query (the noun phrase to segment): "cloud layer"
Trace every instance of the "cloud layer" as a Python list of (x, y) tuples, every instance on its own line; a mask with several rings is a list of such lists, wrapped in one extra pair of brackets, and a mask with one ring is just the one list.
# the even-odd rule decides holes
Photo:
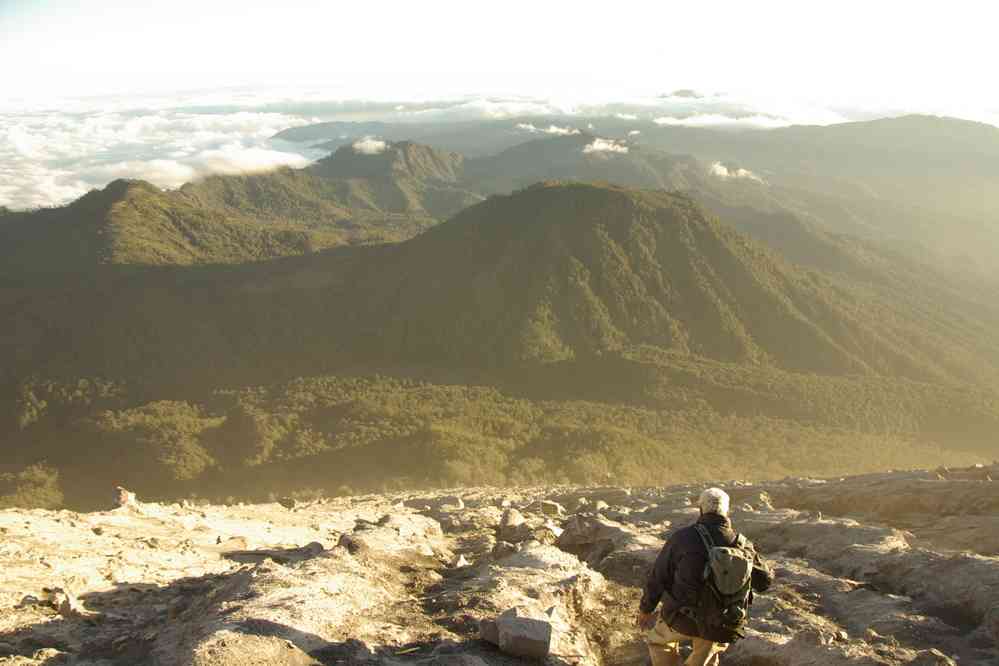
[(367, 155), (377, 155), (383, 153), (387, 147), (386, 141), (376, 139), (369, 136), (352, 143), (352, 148), (355, 153)]
[(304, 166), (312, 156), (300, 146), (280, 146), (269, 138), (279, 130), (309, 122), (307, 118), (279, 113), (243, 111), (208, 113), (165, 109), (151, 110), (0, 112), (0, 204), (17, 210), (63, 204), (114, 179), (124, 177), (145, 179), (163, 188), (173, 188), (191, 180), (213, 173), (236, 173), (266, 170), (281, 166)]
[(583, 149), (583, 153), (589, 154), (592, 153), (610, 153), (625, 154), (629, 152), (628, 146), (619, 143), (612, 140), (599, 138), (595, 138), (591, 143), (586, 145)]
[(710, 172), (715, 176), (724, 179), (742, 179), (751, 180), (762, 183), (764, 182), (762, 178), (753, 172), (743, 168), (735, 168), (731, 169), (720, 162), (714, 162), (710, 168)]
[(793, 124), (789, 119), (780, 117), (759, 114), (749, 115), (736, 115), (732, 116), (714, 113), (708, 114), (697, 114), (681, 117), (664, 116), (653, 119), (656, 124), (662, 126), (710, 127), (717, 128), (774, 128), (785, 127)]
[(545, 128), (539, 128), (530, 123), (519, 123), (514, 127), (521, 130), (527, 131), (531, 133), (544, 133), (552, 135), (562, 136), (577, 135), (581, 133), (579, 129), (567, 127), (560, 127), (553, 124)]
[[(316, 86), (296, 88), (238, 88), (140, 96), (115, 96), (34, 101), (0, 98), (0, 205), (17, 209), (63, 204), (118, 177), (143, 178), (165, 188), (175, 187), (208, 174), (264, 170), (283, 165), (302, 166), (324, 154), (305, 143), (283, 142), (269, 138), (282, 129), (328, 120), (379, 120), (389, 122), (447, 122), (498, 118), (523, 133), (558, 136), (579, 135), (575, 125), (597, 131), (591, 119), (601, 118), (621, 132), (621, 122), (643, 124), (627, 133), (637, 141), (657, 131), (650, 121), (663, 128), (681, 126), (725, 129), (765, 129), (797, 124), (826, 124), (919, 112), (943, 113), (999, 125), (999, 110), (895, 108), (828, 108), (819, 104), (682, 90), (670, 94), (622, 99), (471, 95), (434, 98), (401, 94), (394, 88), (370, 96), (351, 88), (349, 93)], [(586, 153), (626, 154), (627, 144), (597, 138), (584, 148)], [(721, 166), (711, 171), (719, 178), (759, 179), (753, 172)], [(383, 149), (378, 139), (366, 138), (355, 145), (357, 152), (371, 154)]]

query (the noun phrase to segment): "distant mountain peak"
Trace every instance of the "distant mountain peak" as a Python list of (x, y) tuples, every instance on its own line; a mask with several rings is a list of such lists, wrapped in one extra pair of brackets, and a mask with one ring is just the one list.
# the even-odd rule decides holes
[(895, 354), (874, 329), (856, 320), (831, 289), (742, 236), (719, 224), (687, 196), (656, 190), (637, 190), (608, 183), (546, 181), (509, 194), (492, 197), (398, 248), (391, 277), (383, 268), (355, 281), (380, 285), (366, 299), (365, 340), (383, 351), (403, 357), (503, 364), (565, 360), (635, 345), (649, 345), (724, 361), (772, 364), (808, 372), (865, 373)]
[(460, 154), (436, 149), (430, 146), (410, 141), (398, 141), (392, 142), (371, 138), (365, 138), (341, 147), (327, 157), (320, 160), (313, 168), (323, 176), (337, 178), (354, 178), (407, 179), (453, 183), (461, 178), (464, 167), (464, 157)]

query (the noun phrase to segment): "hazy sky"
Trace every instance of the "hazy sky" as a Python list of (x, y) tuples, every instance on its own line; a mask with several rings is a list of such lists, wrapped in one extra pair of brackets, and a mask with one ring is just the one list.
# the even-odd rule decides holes
[(853, 106), (961, 111), (970, 116), (999, 109), (999, 86), (995, 86), (997, 3), (980, 0), (937, 2), (874, 0), (607, 1), (597, 2), (434, 0), (281, 1), (225, 0), (0, 0), (0, 58), (4, 96), (35, 100), (66, 95), (176, 90), (227, 85), (319, 84), (353, 97), (421, 98), (460, 93), (522, 93), (574, 99), (605, 99), (631, 94), (650, 94), (682, 87)]
[[(994, 85), (997, 55), (993, 40), (999, 12), (994, 1), (799, 0), (558, 2), (550, 0), (393, 0), (258, 1), (250, 0), (0, 0), (0, 206), (27, 208), (65, 203), (118, 177), (138, 177), (168, 188), (204, 175), (303, 165), (318, 155), (307, 146), (273, 140), (279, 130), (322, 120), (376, 117), (392, 121), (510, 118), (512, 132), (551, 131), (548, 122), (529, 128), (513, 119), (523, 115), (613, 116), (640, 124), (748, 127), (824, 124), (915, 112), (937, 113), (999, 124), (999, 86)], [(695, 89), (701, 96), (661, 96), (677, 89)]]

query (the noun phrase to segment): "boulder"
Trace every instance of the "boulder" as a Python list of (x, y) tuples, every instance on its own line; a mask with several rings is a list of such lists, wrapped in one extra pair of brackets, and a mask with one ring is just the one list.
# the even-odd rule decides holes
[(498, 541), (493, 548), (491, 552), (492, 556), (495, 560), (499, 560), (514, 554), (518, 552), (519, 550), (518, 546), (512, 543), (504, 541)]
[(550, 517), (562, 517), (566, 512), (563, 506), (557, 502), (546, 500), (540, 501), (540, 510), (543, 515)]
[(513, 528), (523, 524), (527, 521), (526, 520), (521, 512), (514, 508), (508, 508), (502, 514), (499, 527), (501, 529)]
[(464, 510), (466, 507), (464, 500), (459, 496), (455, 495), (447, 496), (440, 499), (440, 505), (441, 509), (446, 510), (457, 511)]
[(49, 603), (63, 617), (69, 619), (77, 618), (82, 619), (94, 617), (99, 614), (87, 610), (71, 591), (60, 588), (52, 588), (47, 591), (49, 598)]
[(499, 526), (497, 530), (497, 536), (499, 540), (514, 543), (519, 543), (534, 537), (534, 527), (526, 521), (525, 517), (517, 509), (511, 508), (506, 510), (501, 518)]
[(114, 499), (115, 508), (137, 507), (138, 503), (135, 493), (129, 491), (123, 487), (119, 486), (115, 488)]
[(485, 618), (480, 621), (479, 628), (479, 639), (497, 646), (499, 645), (499, 631), (496, 618)]
[(630, 583), (638, 583), (658, 554), (664, 542), (653, 536), (639, 533), (632, 528), (599, 515), (589, 514), (577, 514), (568, 519), (557, 542), (559, 548), (575, 555), (592, 567), (617, 580)]
[(551, 651), (554, 631), (550, 619), (541, 614), (524, 607), (514, 607), (503, 612), (497, 618), (483, 620), (480, 624), (480, 638), (496, 645), (505, 653), (513, 656), (531, 659), (544, 659)]
[(956, 666), (956, 662), (945, 654), (936, 649), (930, 649), (919, 652), (914, 659), (908, 662), (908, 666)]
[(553, 630), (550, 622), (529, 617), (519, 617), (514, 613), (506, 612), (497, 619), (498, 643), (499, 649), (510, 655), (527, 658), (542, 659), (549, 654), (551, 647)]
[(554, 545), (564, 531), (550, 520), (530, 531), (530, 538), (543, 544)]

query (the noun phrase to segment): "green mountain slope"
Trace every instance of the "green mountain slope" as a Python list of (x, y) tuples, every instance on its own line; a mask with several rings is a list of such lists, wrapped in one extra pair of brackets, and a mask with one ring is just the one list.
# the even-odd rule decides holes
[[(858, 255), (857, 245), (831, 233), (823, 223), (824, 215), (817, 214), (811, 206), (755, 177), (720, 177), (708, 165), (690, 156), (677, 155), (637, 145), (632, 141), (607, 139), (584, 133), (576, 135), (532, 140), (490, 157), (469, 160), (466, 168), (465, 187), (491, 193), (507, 193), (543, 180), (569, 180), (602, 181), (633, 187), (685, 192), (728, 225), (761, 241), (796, 263), (825, 271), (855, 272), (863, 261)], [(597, 139), (628, 151), (585, 151)]]
[(726, 132), (674, 127), (643, 127), (642, 141), (661, 149), (692, 154), (706, 161), (733, 162), (759, 173), (798, 204), (799, 212), (816, 216), (833, 232), (845, 232), (890, 242), (898, 247), (911, 244), (933, 259), (960, 257), (991, 273), (994, 256), (999, 249), (999, 127), (946, 117), (916, 115), (819, 127), (797, 126), (766, 131)]
[(0, 218), (0, 276), (70, 272), (104, 264), (139, 265), (181, 265), (249, 262), (308, 253), (338, 245), (402, 240), (411, 237), (481, 198), (454, 185), (461, 168), (461, 156), (439, 153), (430, 148), (407, 143), (390, 146), (384, 155), (375, 156), (378, 168), (371, 168), (369, 156), (356, 154), (348, 147), (304, 170), (284, 169), (259, 174), (210, 177), (168, 192), (141, 181), (116, 181), (64, 207), (24, 213), (9, 213)]
[[(353, 359), (379, 359), (394, 363), (428, 362), (491, 367), (512, 363), (570, 359), (641, 343), (724, 361), (762, 364), (826, 374), (883, 374), (927, 380), (986, 381), (996, 378), (997, 340), (990, 330), (990, 311), (976, 312), (973, 299), (932, 310), (933, 302), (886, 286), (878, 288), (833, 280), (796, 267), (712, 219), (688, 197), (609, 186), (547, 184), (487, 200), (408, 242), (382, 247), (344, 249), (306, 259), (225, 269), (106, 272), (56, 290), (12, 289), (1, 303), (15, 341), (8, 367), (51, 368), (72, 376), (155, 375), (161, 365), (169, 373), (236, 370), (252, 357), (257, 365), (303, 368)], [(102, 320), (82, 335), (75, 322), (89, 319), (88, 311), (102, 311)]]
[(134, 480), (156, 498), (208, 493), (257, 497), (309, 485), (322, 487), (559, 481), (598, 483), (609, 473), (630, 483), (652, 482), (645, 460), (670, 460), (670, 474), (693, 478), (847, 472), (918, 461), (974, 460), (992, 450), (999, 421), (999, 344), (991, 316), (970, 296), (940, 305), (935, 296), (902, 292), (905, 274), (881, 271), (877, 259), (865, 264), (869, 282), (834, 278), (798, 267), (715, 220), (687, 196), (607, 185), (547, 183), (487, 199), (413, 239), (401, 243), (337, 248), (305, 256), (234, 266), (103, 266), (54, 285), (7, 284), (0, 289), (0, 428), (10, 451), (0, 472), (15, 487), (0, 496), (55, 498), (49, 464), (71, 506), (92, 506), (105, 499), (109, 483)]
[[(540, 181), (555, 180), (605, 181), (628, 186), (653, 189), (682, 189), (690, 186), (687, 177), (692, 171), (704, 170), (695, 160), (654, 150), (647, 150), (626, 141), (613, 141), (588, 133), (535, 139), (513, 147), (493, 156), (469, 160), (466, 171), (466, 179), (471, 188), (488, 193), (508, 193)], [(603, 150), (594, 150), (595, 146)]]
[[(848, 234), (888, 244), (931, 263), (946, 263), (949, 269), (996, 278), (994, 258), (999, 251), (999, 130), (995, 126), (947, 117), (914, 115), (824, 126), (798, 126), (769, 130), (736, 131), (658, 124), (648, 117), (637, 119), (575, 116), (495, 120), (458, 124), (425, 124), (385, 123), (369, 132), (388, 139), (410, 138), (475, 157), (467, 167), (484, 192), (508, 192), (543, 179), (598, 179), (638, 187), (677, 187), (669, 169), (655, 168), (660, 176), (651, 175), (636, 163), (659, 149), (673, 155), (691, 155), (707, 166), (719, 165), (751, 171), (767, 183), (768, 195), (796, 217), (833, 235)], [(561, 149), (588, 139), (587, 135), (556, 137), (560, 142), (537, 141), (539, 134), (517, 129), (531, 125), (542, 128), (552, 124), (570, 128), (596, 127), (601, 136), (629, 146), (630, 161), (622, 154), (606, 154), (602, 166), (592, 165)], [(292, 132), (328, 136), (331, 150), (361, 130), (344, 124), (335, 127), (297, 128)], [(481, 173), (479, 168), (491, 164), (496, 168)], [(569, 158), (578, 162), (570, 169)]]
[[(396, 351), (400, 356), (500, 363), (569, 358), (632, 344), (649, 344), (721, 360), (770, 364), (814, 372), (898, 374), (927, 379), (978, 377), (977, 347), (948, 349), (955, 335), (900, 307), (877, 301), (891, 316), (869, 316), (863, 309), (874, 297), (797, 268), (716, 222), (686, 197), (605, 185), (538, 185), (510, 196), (493, 198), (412, 241), (391, 250), (393, 270), (353, 274), (350, 281), (371, 286), (356, 316), (368, 330), (363, 336), (385, 352)], [(995, 360), (995, 339), (985, 345)]]

